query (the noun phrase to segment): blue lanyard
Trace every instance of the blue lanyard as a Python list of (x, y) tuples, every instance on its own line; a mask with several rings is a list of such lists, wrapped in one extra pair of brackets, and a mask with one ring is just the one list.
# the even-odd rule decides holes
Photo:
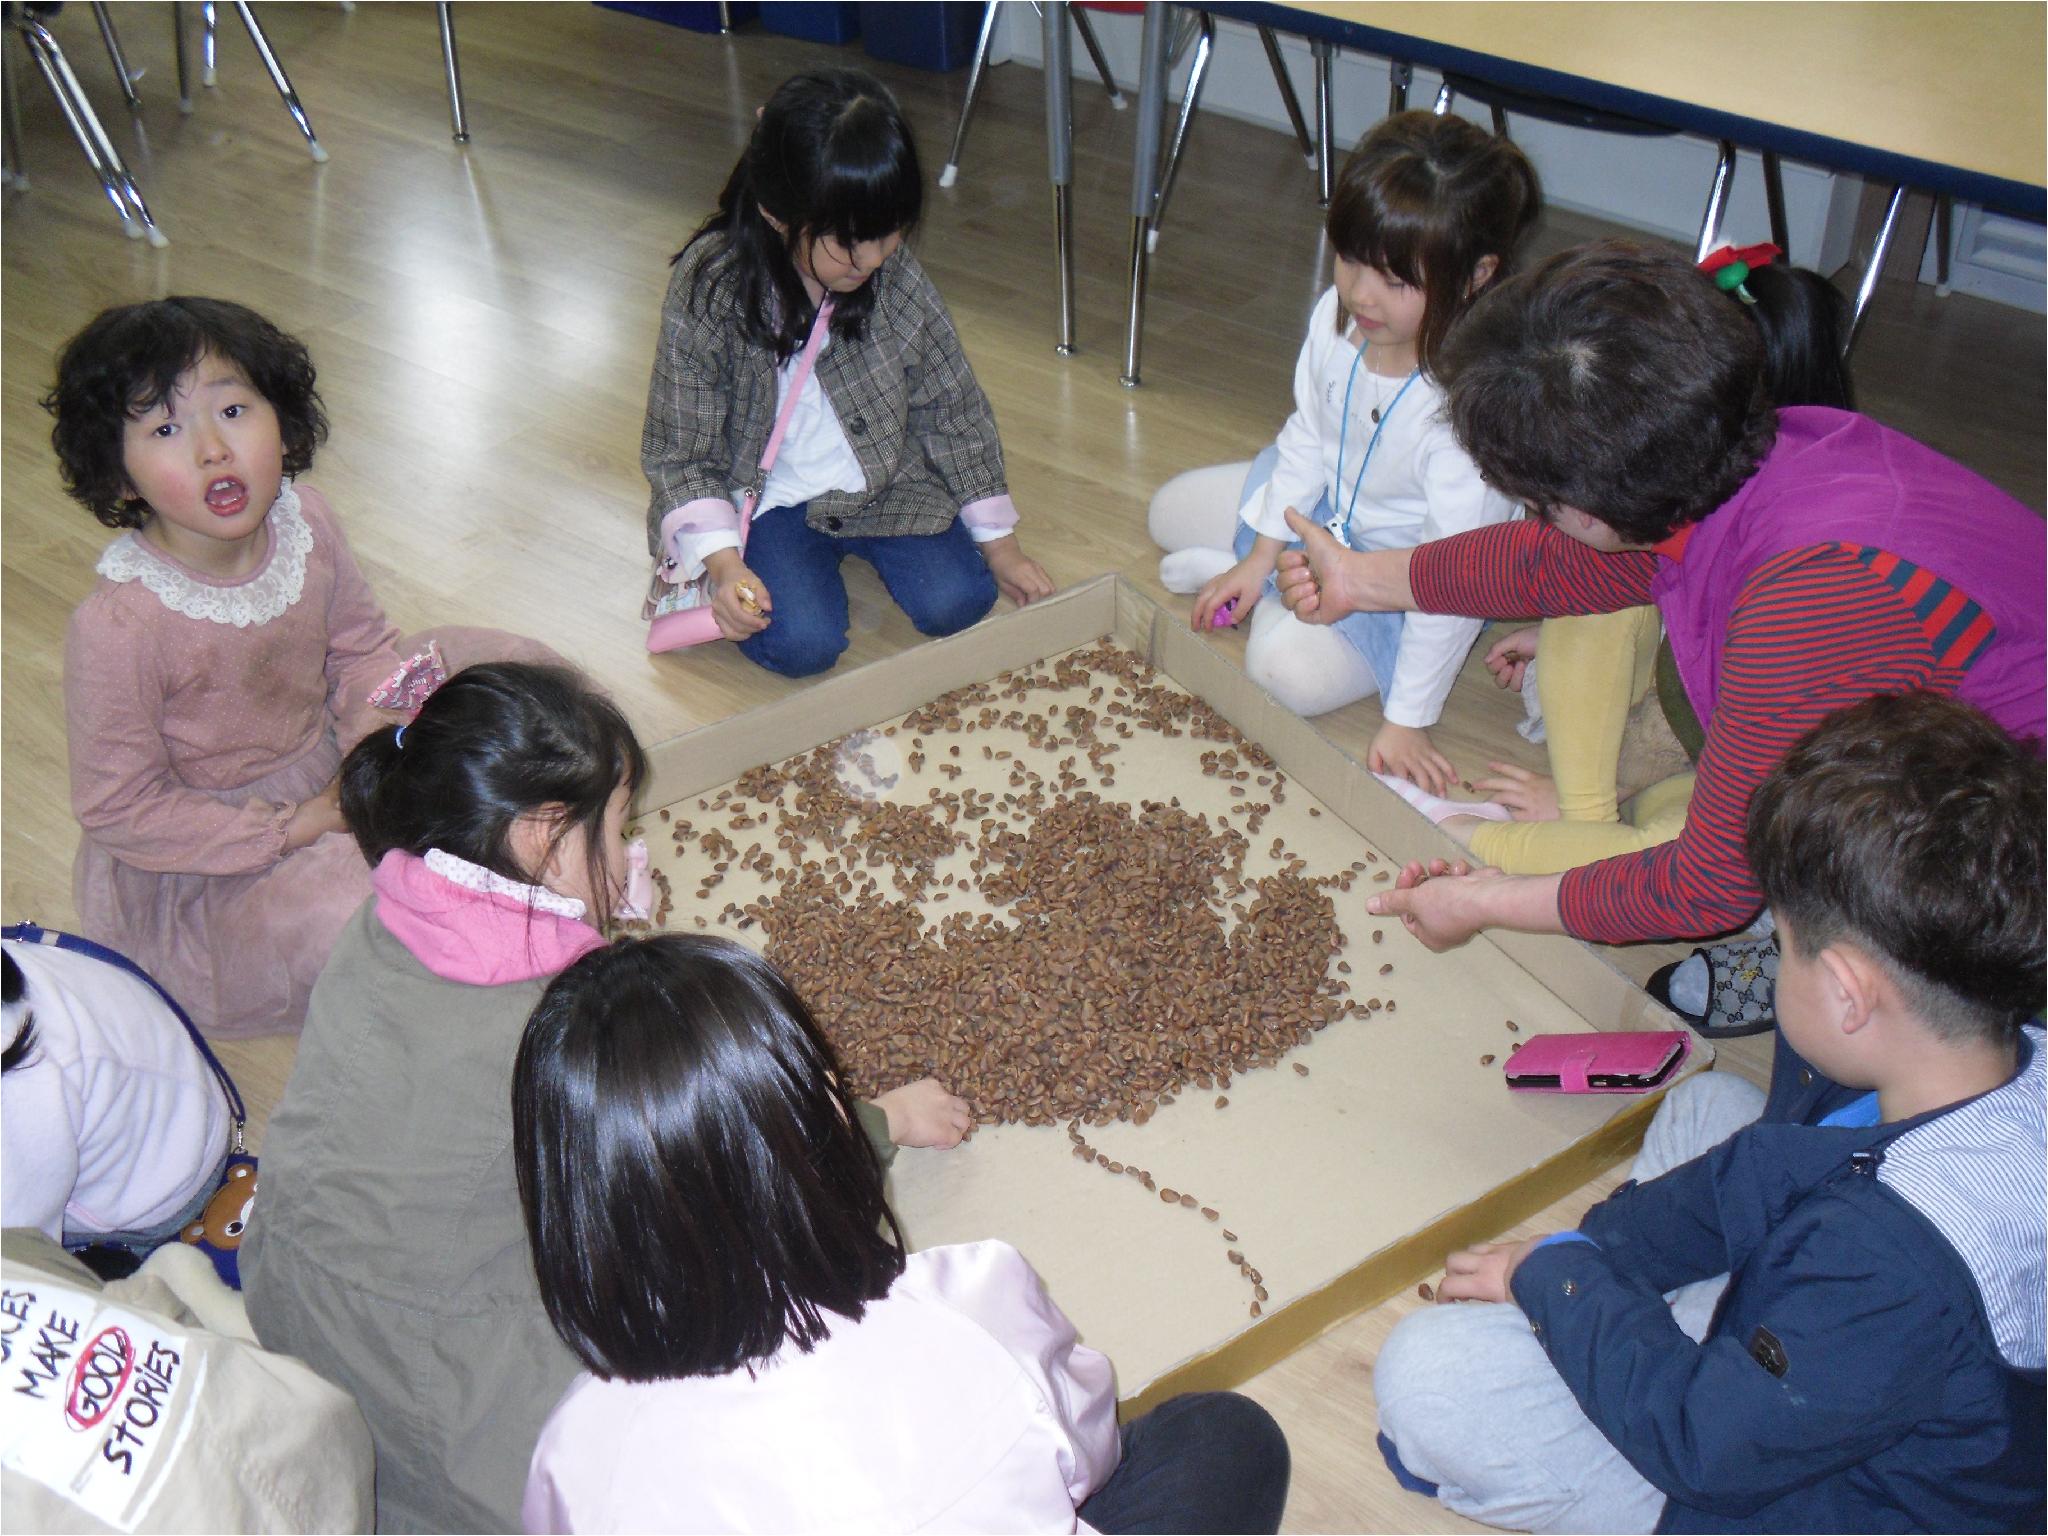
[[(1363, 478), (1384, 427), (1419, 374), (1419, 368), (1410, 373), (1389, 405), (1380, 413), (1354, 481), (1349, 502), (1345, 509), (1341, 529), (1335, 525), (1334, 508), (1330, 530), (1350, 548), (1350, 529)], [(1359, 347), (1347, 380), (1340, 422), (1340, 437), (1335, 476), (1337, 495), (1343, 496), (1343, 463), (1353, 390), (1366, 348)]]

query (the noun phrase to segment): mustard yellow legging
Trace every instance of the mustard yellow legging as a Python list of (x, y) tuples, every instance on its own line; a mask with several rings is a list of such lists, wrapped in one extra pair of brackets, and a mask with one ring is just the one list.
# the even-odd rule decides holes
[(1613, 856), (1639, 851), (1676, 839), (1685, 824), (1695, 776), (1688, 772), (1653, 784), (1635, 796), (1623, 818), (1617, 800), (1617, 762), (1630, 709), (1653, 686), (1655, 658), (1662, 631), (1656, 608), (1645, 606), (1608, 614), (1544, 620), (1538, 647), (1537, 681), (1561, 817), (1558, 821), (1486, 822), (1473, 831), (1470, 848), (1484, 862), (1513, 874), (1556, 873)]

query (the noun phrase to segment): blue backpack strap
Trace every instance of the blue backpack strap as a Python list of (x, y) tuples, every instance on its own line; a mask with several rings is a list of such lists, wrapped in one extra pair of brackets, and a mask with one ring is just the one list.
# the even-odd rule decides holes
[(244, 1152), (245, 1105), (235, 1083), (182, 1006), (152, 975), (123, 954), (81, 936), (43, 928), (31, 921), (0, 927), (0, 938), (64, 949), (116, 967), (142, 980), (159, 996), (183, 1026), (227, 1096), (234, 1122), (230, 1155), (240, 1155)]

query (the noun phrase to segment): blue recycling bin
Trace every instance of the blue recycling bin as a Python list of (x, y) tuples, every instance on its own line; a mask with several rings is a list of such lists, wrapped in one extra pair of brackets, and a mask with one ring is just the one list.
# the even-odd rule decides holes
[(891, 3), (863, 0), (858, 6), (863, 47), (870, 57), (939, 73), (966, 67), (972, 60), (984, 11), (983, 5), (972, 2), (905, 0)]
[(782, 35), (825, 44), (848, 44), (860, 35), (862, 6), (847, 0), (842, 3), (813, 3), (804, 0), (760, 0), (759, 18), (762, 29)]

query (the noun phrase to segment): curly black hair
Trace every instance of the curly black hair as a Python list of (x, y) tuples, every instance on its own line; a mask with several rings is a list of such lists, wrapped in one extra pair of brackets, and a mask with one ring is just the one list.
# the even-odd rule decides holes
[(1483, 292), (1446, 340), (1437, 369), (1456, 436), (1488, 484), (1547, 519), (1566, 506), (1588, 513), (1634, 545), (1650, 546), (1710, 514), (1755, 473), (1775, 440), (1777, 425), (1758, 328), (1683, 255), (1636, 242), (1608, 240), (1568, 250)]
[(126, 422), (159, 406), (206, 354), (233, 363), (278, 414), (285, 474), (305, 472), (328, 429), (307, 347), (246, 306), (213, 298), (175, 296), (104, 310), (67, 343), (58, 357), (56, 382), (40, 403), (56, 419), (51, 434), (67, 492), (110, 528), (140, 528), (151, 514), (146, 502), (133, 495), (123, 456)]

